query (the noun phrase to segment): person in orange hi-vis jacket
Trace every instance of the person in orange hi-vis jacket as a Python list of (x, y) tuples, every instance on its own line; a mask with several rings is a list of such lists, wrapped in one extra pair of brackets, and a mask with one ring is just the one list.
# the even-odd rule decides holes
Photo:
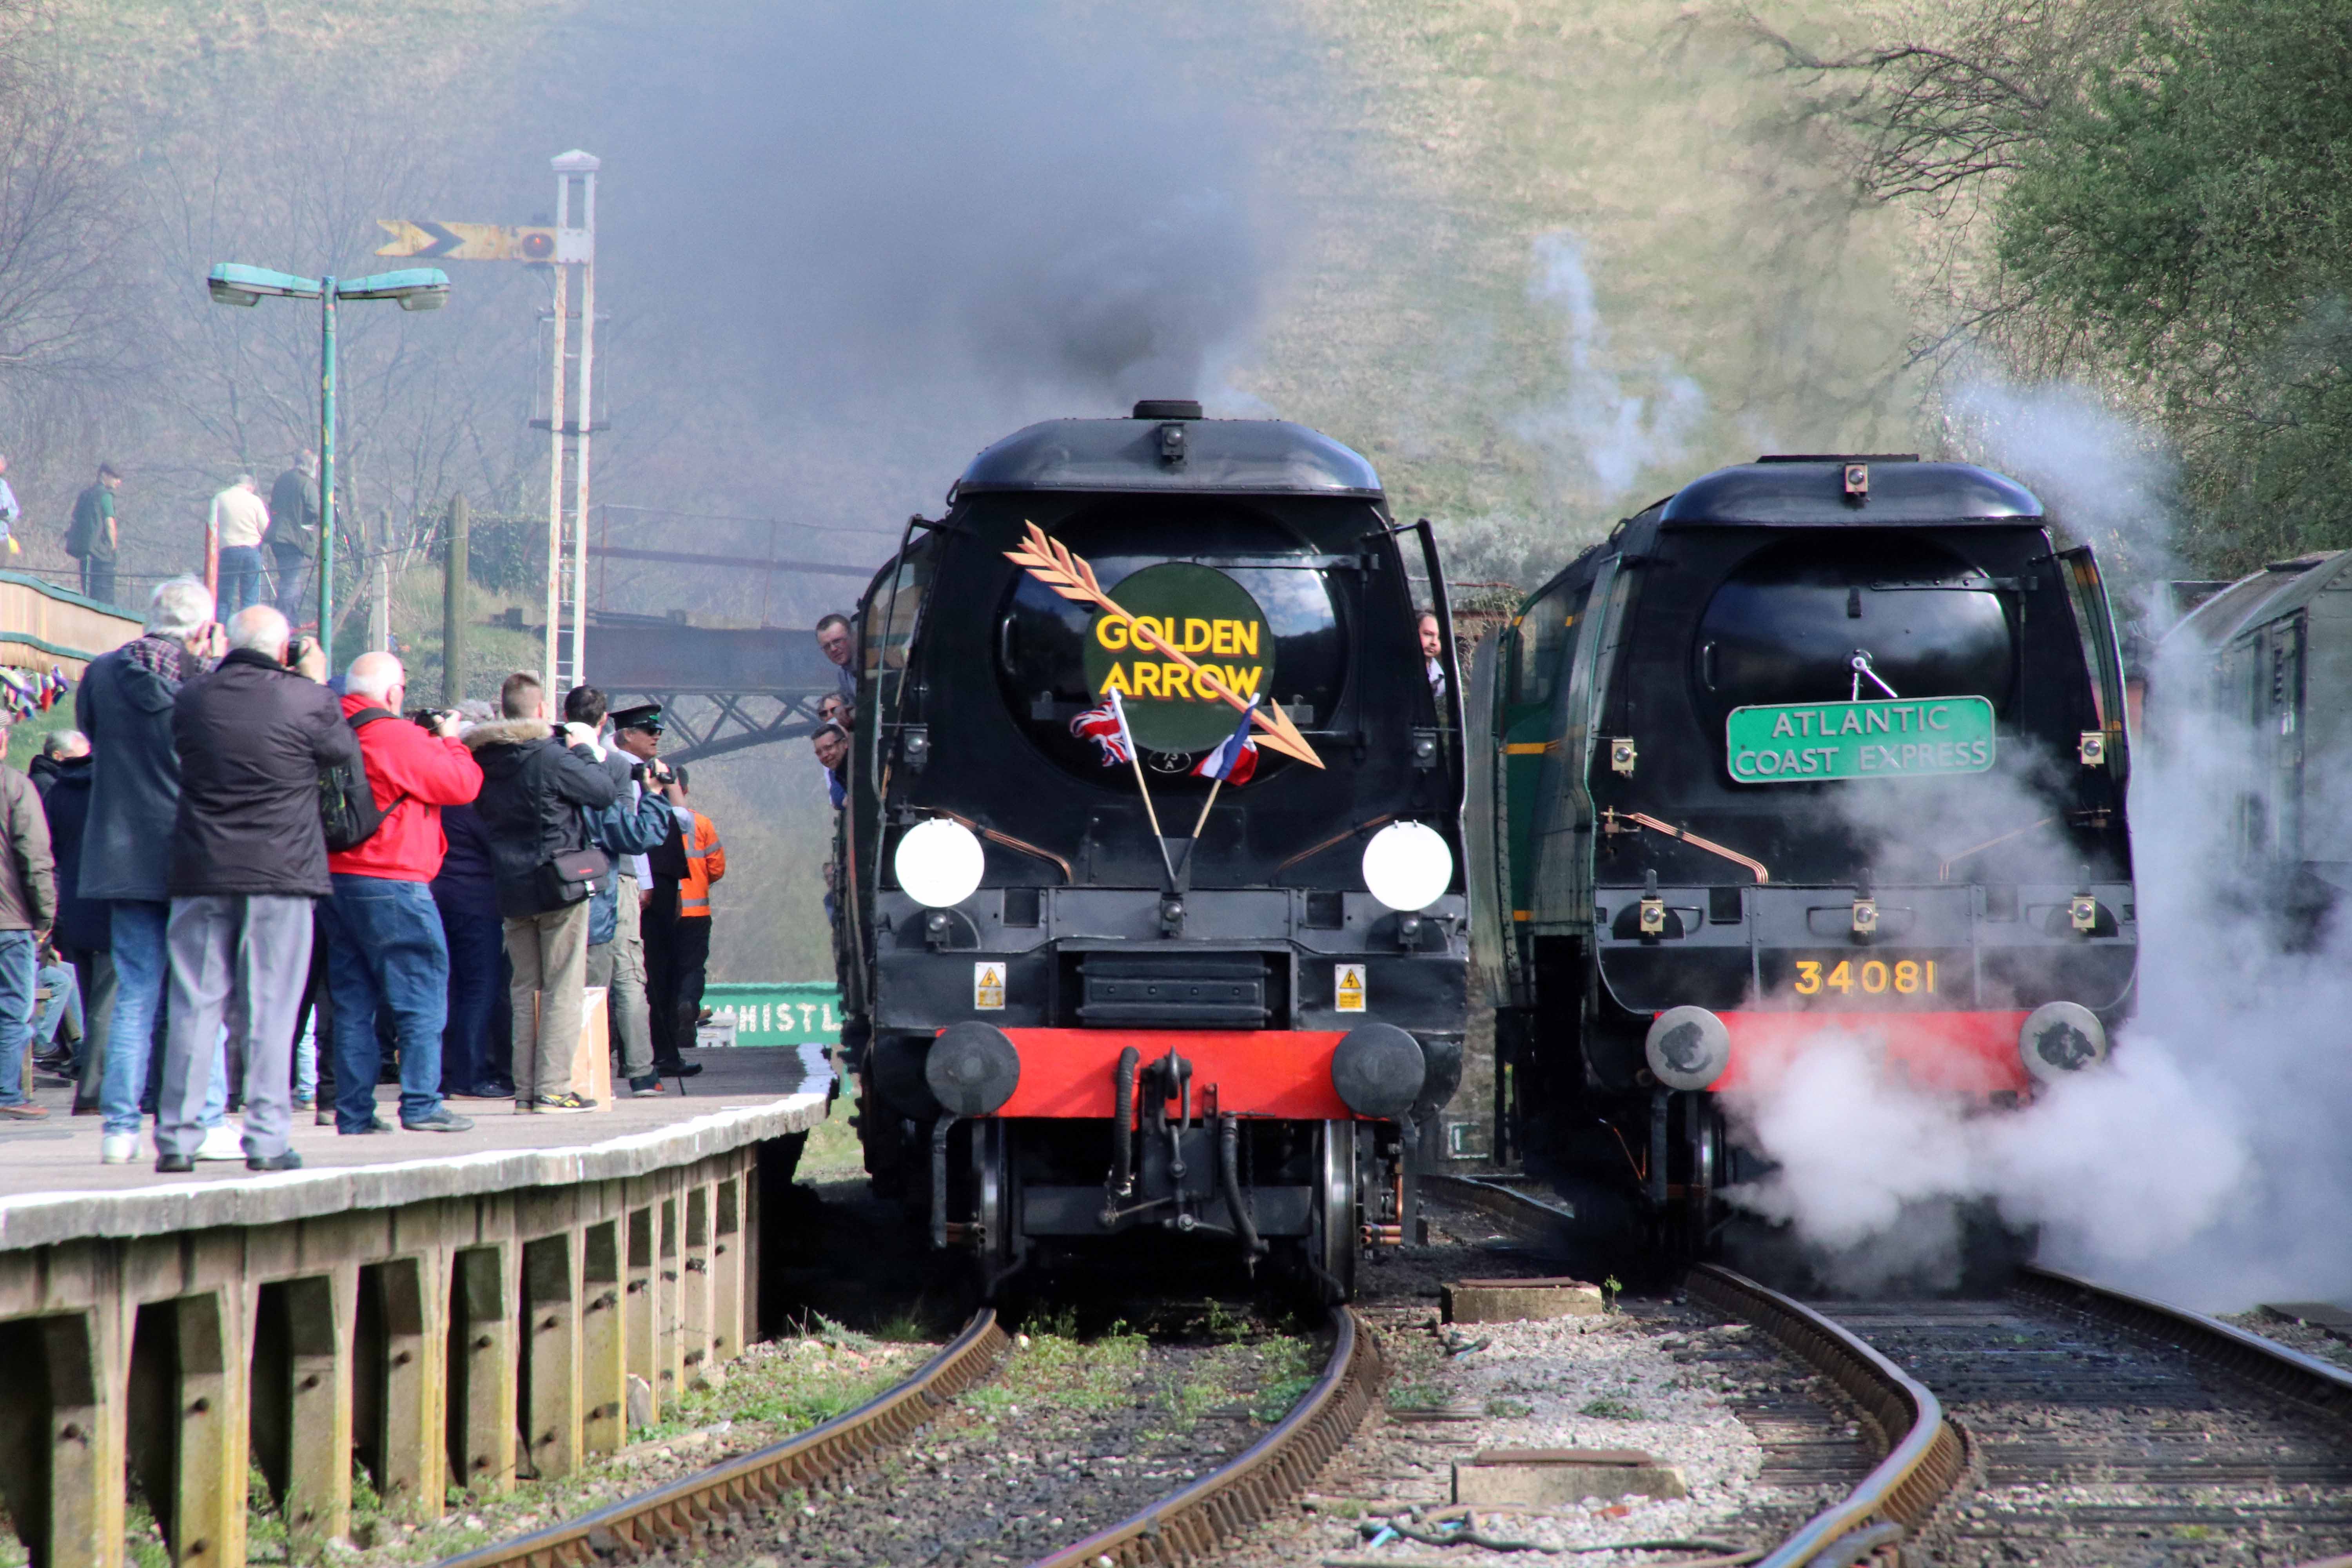
[(726, 875), (726, 854), (713, 823), (688, 805), (688, 770), (677, 767), (675, 784), (668, 793), (678, 818), (686, 854), (687, 874), (678, 886), (678, 908), (673, 944), (671, 974), (675, 987), (675, 1040), (682, 1047), (693, 1046), (705, 988), (711, 932), (711, 888)]

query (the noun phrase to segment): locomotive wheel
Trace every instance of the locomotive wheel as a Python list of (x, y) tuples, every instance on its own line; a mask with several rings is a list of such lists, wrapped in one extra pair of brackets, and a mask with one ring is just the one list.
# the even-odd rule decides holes
[(971, 1125), (972, 1190), (974, 1196), (974, 1217), (981, 1228), (980, 1243), (975, 1251), (983, 1296), (993, 1296), (1000, 1283), (1019, 1262), (1014, 1228), (1016, 1215), (1012, 1129), (1006, 1121), (992, 1118), (975, 1121)]
[(1353, 1299), (1357, 1265), (1361, 1247), (1357, 1197), (1357, 1124), (1349, 1120), (1322, 1122), (1318, 1136), (1314, 1227), (1308, 1238), (1309, 1260), (1324, 1278), (1324, 1289), (1341, 1302)]
[(1685, 1132), (1688, 1163), (1678, 1249), (1686, 1261), (1700, 1261), (1712, 1254), (1720, 1202), (1716, 1195), (1720, 1184), (1724, 1157), (1722, 1119), (1711, 1095), (1704, 1092), (1687, 1093)]

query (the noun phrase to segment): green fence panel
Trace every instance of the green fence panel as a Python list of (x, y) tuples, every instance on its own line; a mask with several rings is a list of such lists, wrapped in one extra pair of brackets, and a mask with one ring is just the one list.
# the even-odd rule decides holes
[(705, 986), (704, 1005), (711, 1009), (715, 1021), (732, 1014), (736, 1023), (735, 1044), (745, 1047), (789, 1046), (811, 1043), (838, 1045), (840, 1035), (840, 994), (835, 984), (812, 982), (711, 984)]

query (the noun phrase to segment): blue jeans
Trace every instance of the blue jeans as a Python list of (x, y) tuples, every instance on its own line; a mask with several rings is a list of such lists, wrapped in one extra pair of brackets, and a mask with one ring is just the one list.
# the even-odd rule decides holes
[(449, 1011), (443, 1048), (443, 1091), (473, 1096), (511, 1091), (511, 1086), (500, 1087), (503, 1070), (493, 1066), (492, 1040), (497, 1003), (505, 985), (503, 923), (498, 916), (465, 911), (444, 905), (440, 910), (450, 964)]
[(328, 968), (337, 1096), (336, 1119), (339, 1133), (362, 1132), (373, 1121), (381, 1053), (374, 1022), (379, 1005), (391, 1011), (401, 1068), (401, 1120), (412, 1123), (439, 1111), (442, 1044), (448, 1006), (449, 960), (438, 911), (427, 883), (336, 873), (333, 896), (322, 908), (331, 945)]
[(24, 1089), (26, 1057), (31, 1039), (31, 1024), (36, 994), (36, 948), (31, 931), (25, 930), (0, 931), (0, 1105), (20, 1105), (28, 1100)]
[(119, 900), (110, 905), (110, 949), (118, 982), (110, 1022), (100, 1095), (104, 1133), (138, 1134), (142, 1125), (142, 1103), (146, 1094), (154, 1026), (169, 972), (165, 935), (170, 906), (163, 901)]
[(218, 550), (219, 612), (224, 620), (245, 607), (261, 601), (262, 555), (259, 546), (223, 546)]
[(78, 1052), (85, 1036), (85, 1022), (76, 971), (65, 963), (54, 963), (38, 970), (38, 982), (49, 984), (51, 994), (47, 1005), (41, 1009), (34, 1026), (35, 1040), (42, 1047), (54, 1048), (60, 1027), (70, 1023)]

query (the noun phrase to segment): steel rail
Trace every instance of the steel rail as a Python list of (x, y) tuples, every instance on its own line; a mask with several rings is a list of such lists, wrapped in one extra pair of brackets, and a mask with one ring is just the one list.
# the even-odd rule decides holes
[(1300, 1494), (1356, 1429), (1371, 1405), (1382, 1367), (1373, 1335), (1350, 1310), (1341, 1309), (1333, 1313), (1334, 1344), (1322, 1374), (1288, 1415), (1246, 1451), (1131, 1517), (1032, 1563), (1028, 1568), (1135, 1568), (1147, 1564), (1179, 1564), (1206, 1560), (1222, 1540), (1266, 1517)]
[(2023, 1265), (2013, 1290), (2030, 1300), (2094, 1316), (2141, 1337), (2154, 1339), (2218, 1368), (2269, 1394), (2338, 1421), (2352, 1423), (2352, 1372), (2208, 1316), (2036, 1265)]
[(1967, 1468), (1966, 1448), (1957, 1429), (1945, 1420), (1937, 1397), (1858, 1336), (1801, 1302), (1717, 1264), (1697, 1264), (1687, 1278), (1689, 1296), (1753, 1322), (1839, 1387), (1876, 1427), (1888, 1450), (1885, 1458), (1843, 1501), (1821, 1512), (1760, 1560), (1758, 1568), (1796, 1568), (1822, 1561), (1848, 1563), (1893, 1543), (1895, 1527), (1905, 1535), (1914, 1534), (1963, 1479)]
[(555, 1526), (442, 1560), (436, 1568), (585, 1568), (614, 1553), (634, 1556), (662, 1541), (688, 1537), (701, 1526), (797, 1489), (810, 1489), (843, 1475), (929, 1424), (950, 1401), (992, 1371), (1009, 1343), (992, 1311), (982, 1309), (950, 1343), (908, 1378), (856, 1408), (796, 1436)]

